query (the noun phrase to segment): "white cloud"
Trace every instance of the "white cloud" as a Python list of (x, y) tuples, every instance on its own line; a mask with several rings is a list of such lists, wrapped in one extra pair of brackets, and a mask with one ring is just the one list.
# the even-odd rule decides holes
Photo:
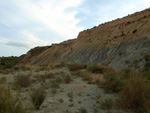
[(8, 46), (11, 46), (20, 47), (29, 48), (33, 48), (31, 47), (33, 46), (28, 43), (19, 42), (15, 41), (11, 41), (5, 44)]
[(138, 11), (144, 10), (144, 9), (149, 7), (150, 5), (150, 0), (127, 0), (123, 1), (117, 0), (114, 2), (112, 2), (104, 6), (100, 7), (97, 16), (98, 14), (99, 18), (98, 20), (100, 20), (96, 22), (98, 23), (102, 23), (113, 20), (119, 18), (126, 16), (129, 14), (131, 14)]
[(5, 38), (0, 37), (0, 43), (5, 43), (9, 41), (7, 40), (9, 39)]
[[(78, 34), (79, 31), (83, 30), (83, 27), (79, 27), (75, 26), (80, 22), (80, 20), (75, 18), (75, 16), (77, 13), (77, 11), (71, 11), (66, 13), (65, 10), (70, 7), (76, 7), (80, 4), (81, 4), (83, 0), (78, 0), (74, 1), (68, 0), (60, 0), (56, 1), (52, 0), (43, 0), (43, 1), (38, 3), (29, 1), (29, 0), (24, 1), (26, 0), (20, 1), (18, 0), (17, 3), (21, 9), (24, 14), (25, 14), (25, 18), (27, 18), (27, 22), (29, 20), (34, 22), (39, 23), (45, 26), (47, 29), (52, 30), (52, 31), (57, 33), (61, 36), (66, 38), (67, 39), (71, 38), (75, 38)], [(16, 18), (19, 19), (21, 18)]]
[[(80, 21), (81, 20), (75, 18), (75, 15), (78, 13), (77, 10), (73, 10), (68, 12), (65, 12), (66, 9), (72, 7), (77, 8), (79, 4), (80, 4), (85, 0), (76, 0), (74, 1), (68, 0), (21, 0), (8, 0), (4, 1), (0, 1), (0, 14), (1, 12), (0, 19), (0, 24), (2, 24), (14, 30), (15, 31), (11, 33), (15, 35), (20, 42), (24, 41), (25, 43), (29, 43), (33, 47), (41, 45), (46, 45), (52, 43), (54, 43), (50, 41), (57, 40), (58, 40), (59, 43), (60, 37), (62, 37), (60, 41), (65, 40), (72, 38), (76, 38), (79, 32), (79, 31), (83, 30), (83, 27), (77, 27), (77, 25)], [(41, 35), (42, 32), (49, 34), (50, 33), (57, 34), (57, 36), (50, 35), (50, 37), (46, 37), (47, 39), (46, 41), (41, 37), (37, 35)], [(11, 41), (16, 41), (16, 37), (11, 37), (5, 36), (10, 39), (8, 40)], [(54, 38), (55, 38), (57, 39), (53, 39)]]
[(36, 45), (40, 45), (38, 46), (42, 45), (44, 45), (42, 46), (49, 44), (47, 43), (41, 39), (38, 38), (34, 36), (34, 34), (26, 30), (23, 31), (22, 30), (20, 34), (23, 36), (22, 39), (23, 40), (26, 42), (30, 43), (32, 46), (33, 47), (35, 47)]

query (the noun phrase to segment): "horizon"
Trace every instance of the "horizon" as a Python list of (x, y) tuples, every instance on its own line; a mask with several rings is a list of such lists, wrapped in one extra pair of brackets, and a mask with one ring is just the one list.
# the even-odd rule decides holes
[(89, 0), (75, 0), (77, 1), (61, 0), (57, 1), (51, 0), (22, 0), (23, 1), (15, 0), (16, 1), (10, 0), (6, 0), (4, 1), (0, 1), (0, 13), (1, 11), (0, 20), (0, 57), (5, 56), (19, 56), (24, 54), (32, 48), (39, 46), (48, 46), (54, 43), (59, 43), (69, 39), (77, 38), (79, 32), (88, 29), (92, 28), (101, 24), (107, 22), (120, 18), (127, 16), (128, 14), (132, 14), (146, 9), (150, 7), (150, 1), (146, 0), (126, 0), (123, 2), (118, 1), (120, 0), (110, 1), (94, 0), (94, 3)]

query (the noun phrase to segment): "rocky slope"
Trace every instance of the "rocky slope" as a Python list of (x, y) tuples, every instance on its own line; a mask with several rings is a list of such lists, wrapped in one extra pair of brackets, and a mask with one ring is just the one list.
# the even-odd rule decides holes
[(129, 66), (136, 66), (140, 68), (140, 67), (144, 66), (145, 62), (143, 58), (144, 55), (150, 52), (150, 9), (146, 9), (146, 10), (129, 15), (121, 19), (114, 20), (110, 22), (102, 24), (91, 29), (86, 30), (79, 33), (77, 39), (70, 40), (63, 42), (59, 44), (53, 44), (50, 46), (43, 47), (39, 47), (32, 49), (23, 57), (22, 58), (22, 63), (25, 64), (34, 65), (50, 63), (58, 62), (62, 61), (74, 63), (90, 64), (93, 63), (102, 63), (107, 64), (115, 68), (116, 69), (121, 69), (125, 68)]

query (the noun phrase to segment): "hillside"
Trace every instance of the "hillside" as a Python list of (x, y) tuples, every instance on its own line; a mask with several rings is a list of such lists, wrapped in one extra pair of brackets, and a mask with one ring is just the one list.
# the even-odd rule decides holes
[(63, 62), (77, 63), (86, 64), (99, 63), (103, 63), (111, 66), (115, 68), (116, 69), (122, 69), (131, 66), (131, 67), (136, 65), (139, 69), (145, 65), (144, 55), (150, 52), (150, 9), (146, 9), (146, 10), (129, 15), (121, 19), (113, 20), (113, 21), (102, 24), (91, 29), (86, 30), (79, 33), (78, 37), (75, 39), (66, 41), (59, 44), (53, 44), (50, 46), (32, 48), (26, 55), (22, 57), (22, 61), (21, 62), (22, 64), (35, 65), (51, 63), (65, 61)]

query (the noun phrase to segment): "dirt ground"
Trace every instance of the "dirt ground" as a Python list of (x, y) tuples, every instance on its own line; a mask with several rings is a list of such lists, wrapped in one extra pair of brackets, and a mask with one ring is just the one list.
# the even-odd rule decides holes
[[(118, 108), (118, 107), (115, 102), (116, 98), (118, 97), (114, 94), (109, 94), (105, 93), (103, 89), (99, 87), (95, 84), (84, 80), (79, 76), (72, 75), (72, 73), (66, 68), (63, 68), (59, 69), (54, 69), (42, 71), (31, 70), (27, 71), (22, 71), (22, 70), (9, 73), (1, 74), (3, 73), (0, 74), (1, 84), (5, 85), (10, 87), (10, 88), (13, 93), (13, 95), (19, 97), (19, 98), (22, 102), (23, 106), (27, 109), (28, 112), (33, 113), (126, 113), (126, 112)], [(33, 90), (38, 88), (41, 88), (45, 90), (46, 94), (46, 97), (44, 101), (41, 105), (39, 109), (40, 110), (35, 110), (34, 106), (31, 101), (30, 95)], [(30, 86), (23, 88), (19, 88), (14, 85), (17, 76), (20, 76), (18, 75), (23, 75), (27, 76), (30, 75), (30, 78), (32, 82)], [(70, 75), (72, 80), (68, 83), (60, 82), (59, 86), (58, 88), (52, 87), (51, 86), (52, 81), (53, 81), (58, 77), (62, 79), (62, 81), (65, 75)], [(50, 73), (52, 73), (56, 76), (53, 78), (44, 78), (45, 74), (46, 75)], [(43, 79), (39, 79), (39, 76), (43, 76)], [(3, 78), (7, 79), (2, 82), (2, 80)]]

